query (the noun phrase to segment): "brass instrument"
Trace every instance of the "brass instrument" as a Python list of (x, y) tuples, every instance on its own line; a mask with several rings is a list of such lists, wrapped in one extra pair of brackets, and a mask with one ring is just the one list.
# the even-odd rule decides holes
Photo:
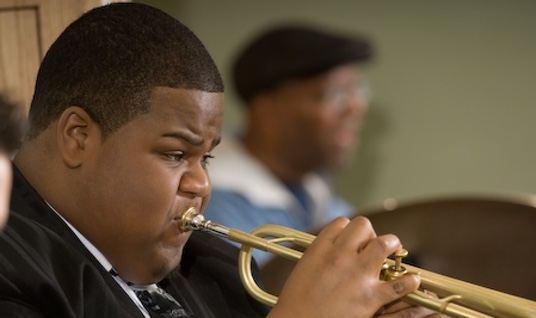
[[(394, 254), (394, 260), (386, 259), (382, 270), (381, 279), (386, 280), (395, 279), (407, 273), (416, 273), (420, 275), (421, 283), (421, 289), (406, 295), (402, 299), (409, 303), (429, 308), (452, 317), (461, 318), (536, 318), (536, 302), (455, 279), (401, 263), (401, 259), (408, 253), (404, 249)], [(202, 230), (231, 240), (242, 244), (239, 256), (239, 270), (241, 279), (245, 288), (251, 296), (260, 302), (273, 307), (278, 300), (277, 296), (267, 293), (256, 284), (251, 271), (252, 249), (259, 249), (291, 260), (298, 261), (303, 253), (299, 250), (280, 245), (285, 242), (291, 243), (304, 248), (308, 247), (315, 238), (313, 235), (278, 225), (263, 225), (248, 233), (226, 227), (207, 220), (193, 208), (189, 208), (180, 218), (179, 225), (181, 231)], [(437, 298), (422, 291), (427, 290), (435, 293)]]

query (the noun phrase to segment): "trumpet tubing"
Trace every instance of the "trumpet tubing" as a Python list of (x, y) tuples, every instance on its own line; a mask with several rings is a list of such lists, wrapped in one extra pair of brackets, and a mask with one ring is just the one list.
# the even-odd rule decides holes
[[(401, 298), (406, 302), (424, 307), (458, 318), (536, 318), (536, 302), (452, 278), (402, 263), (402, 258), (408, 253), (404, 249), (394, 254), (394, 259), (386, 259), (382, 269), (381, 280), (392, 280), (408, 273), (419, 274), (421, 281), (421, 288)], [(207, 220), (193, 208), (189, 208), (181, 217), (179, 223), (180, 231), (201, 230), (242, 244), (239, 255), (238, 266), (241, 280), (245, 288), (251, 296), (260, 302), (273, 307), (277, 303), (278, 297), (261, 289), (254, 280), (251, 270), (252, 253), (254, 249), (265, 251), (297, 262), (302, 257), (302, 252), (296, 249), (281, 245), (281, 243), (290, 243), (307, 249), (316, 236), (286, 227), (275, 225), (263, 225), (248, 233), (227, 227)], [(437, 297), (426, 294), (424, 289), (435, 293)]]

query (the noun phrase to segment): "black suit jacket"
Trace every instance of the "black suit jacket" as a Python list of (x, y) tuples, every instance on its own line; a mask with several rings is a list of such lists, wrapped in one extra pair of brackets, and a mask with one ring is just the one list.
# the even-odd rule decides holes
[[(143, 317), (138, 309), (114, 279), (98, 262), (63, 221), (48, 206), (14, 166), (14, 177), (11, 206), (12, 212), (4, 232), (0, 234), (0, 317)], [(158, 284), (179, 299), (183, 299), (197, 317), (264, 317), (269, 310), (247, 295), (239, 279), (237, 267), (237, 249), (223, 240), (201, 232), (194, 232), (185, 247), (180, 272), (171, 274)]]

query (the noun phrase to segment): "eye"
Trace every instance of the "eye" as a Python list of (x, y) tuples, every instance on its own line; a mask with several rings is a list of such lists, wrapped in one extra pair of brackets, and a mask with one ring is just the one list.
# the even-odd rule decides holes
[(212, 159), (215, 157), (212, 154), (208, 153), (203, 156), (202, 163), (203, 167), (204, 167), (208, 166), (210, 159)]
[(164, 156), (171, 161), (178, 162), (182, 161), (183, 160), (185, 156), (183, 152), (170, 152), (168, 153), (164, 153)]

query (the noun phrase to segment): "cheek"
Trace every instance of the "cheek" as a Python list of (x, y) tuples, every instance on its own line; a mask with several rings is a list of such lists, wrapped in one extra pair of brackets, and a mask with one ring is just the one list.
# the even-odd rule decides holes
[(116, 187), (121, 187), (115, 191), (121, 196), (118, 199), (122, 201), (126, 206), (130, 206), (134, 210), (145, 210), (150, 209), (159, 210), (172, 204), (177, 193), (178, 178), (175, 178), (173, 173), (167, 169), (156, 168), (145, 165), (143, 169), (131, 170), (122, 171), (122, 176), (123, 182), (116, 183)]
[(134, 158), (101, 161), (106, 163), (93, 171), (93, 175), (88, 177), (92, 178), (94, 184), (87, 188), (94, 190), (93, 202), (99, 202), (102, 211), (108, 211), (120, 218), (127, 218), (133, 221), (150, 216), (155, 222), (167, 216), (168, 210), (175, 198), (176, 190), (173, 176), (165, 166), (149, 156), (138, 155)]
[(304, 141), (308, 139), (317, 143), (323, 143), (329, 138), (328, 136), (332, 134), (335, 127), (336, 127), (336, 123), (332, 117), (330, 117), (324, 112), (317, 111), (317, 112), (305, 115), (302, 117), (300, 125), (296, 125), (297, 133), (304, 135)]

